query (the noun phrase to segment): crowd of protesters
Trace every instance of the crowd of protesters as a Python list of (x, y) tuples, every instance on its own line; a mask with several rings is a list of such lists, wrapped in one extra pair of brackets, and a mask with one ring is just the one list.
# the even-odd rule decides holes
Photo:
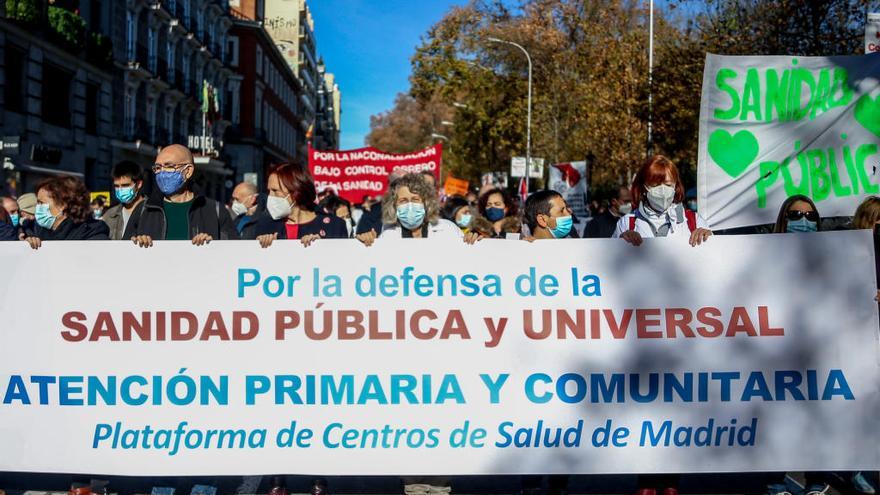
[[(446, 239), (471, 244), (487, 238), (533, 241), (572, 238), (616, 238), (638, 247), (645, 238), (667, 238), (696, 247), (710, 241), (713, 234), (686, 190), (676, 165), (664, 156), (654, 156), (645, 161), (630, 184), (619, 185), (610, 196), (591, 202), (591, 216), (580, 233), (575, 227), (574, 215), (561, 194), (551, 190), (536, 190), (521, 204), (504, 189), (492, 187), (477, 193), (440, 199), (433, 174), (392, 173), (386, 195), (366, 198), (356, 206), (328, 191), (318, 191), (306, 167), (288, 162), (273, 167), (263, 187), (247, 182), (236, 185), (227, 205), (200, 194), (192, 181), (196, 172), (192, 152), (182, 145), (171, 145), (160, 151), (150, 172), (131, 162), (120, 162), (112, 171), (114, 206), (92, 201), (82, 180), (64, 175), (41, 181), (32, 193), (0, 198), (0, 240), (27, 242), (35, 250), (45, 241), (76, 240), (124, 240), (146, 249), (158, 240), (186, 240), (199, 247), (215, 240), (251, 240), (268, 249), (277, 239), (297, 240), (308, 247), (323, 239), (353, 239), (370, 246), (379, 238), (410, 239)], [(754, 227), (752, 233), (806, 233), (839, 228), (873, 229), (876, 237), (880, 216), (880, 197), (868, 197), (850, 219), (823, 223), (816, 205), (807, 197), (797, 195), (783, 202), (774, 225)], [(679, 476), (672, 475), (640, 476), (638, 495), (677, 495)], [(565, 493), (568, 481), (566, 476), (537, 477), (523, 476), (521, 490), (523, 494)], [(404, 479), (407, 495), (449, 494), (449, 479), (435, 478)], [(807, 473), (805, 495), (823, 495), (828, 488), (829, 473)], [(853, 490), (870, 495), (875, 489), (862, 472), (843, 475)], [(784, 473), (772, 474), (766, 493), (782, 495), (793, 492)], [(239, 490), (260, 487), (260, 477), (247, 477)], [(313, 484), (313, 494), (327, 494), (326, 482), (319, 480)]]

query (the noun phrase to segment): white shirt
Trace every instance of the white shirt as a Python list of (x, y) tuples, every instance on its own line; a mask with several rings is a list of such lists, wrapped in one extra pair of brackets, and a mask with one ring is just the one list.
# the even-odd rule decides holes
[[(428, 225), (428, 239), (438, 238), (441, 239), (463, 239), (463, 234), (460, 228), (454, 223), (448, 220), (443, 219), (439, 219), (437, 223)], [(381, 239), (399, 239), (403, 238), (402, 229), (398, 223), (393, 225), (385, 225), (382, 232), (379, 237)]]
[[(635, 217), (635, 231), (640, 234), (642, 238), (656, 238), (655, 232), (665, 224), (669, 223), (669, 229), (666, 238), (682, 238), (686, 241), (690, 239), (691, 232), (687, 223), (687, 218), (684, 212), (684, 207), (679, 203), (673, 204), (666, 212), (659, 214), (648, 208), (642, 203), (637, 210), (620, 218), (613, 233), (612, 238), (618, 238), (625, 232), (630, 230), (630, 219)], [(697, 228), (708, 228), (708, 223), (696, 213)]]

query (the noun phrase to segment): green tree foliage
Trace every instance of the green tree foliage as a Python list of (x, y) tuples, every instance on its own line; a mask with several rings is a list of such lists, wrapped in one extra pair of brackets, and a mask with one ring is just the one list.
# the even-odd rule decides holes
[[(399, 112), (428, 112), (418, 119), (419, 139), (410, 140), (408, 150), (429, 142), (431, 114), (444, 107), (456, 125), (439, 133), (451, 138), (443, 164), (448, 172), (475, 182), (483, 171), (509, 169), (510, 156), (525, 154), (527, 67), (524, 55), (513, 47), (487, 42), (488, 36), (521, 43), (532, 55), (534, 87), (532, 135), (532, 155), (553, 162), (579, 160), (594, 154), (593, 188), (603, 188), (626, 182), (645, 157), (648, 114), (648, 3), (634, 0), (523, 0), (516, 6), (497, 0), (473, 0), (467, 5), (454, 8), (427, 32), (412, 59), (410, 103), (373, 118), (371, 138), (382, 135)], [(866, 12), (880, 7), (878, 0), (693, 0), (670, 2), (655, 14), (654, 75), (653, 79), (654, 151), (670, 156), (680, 165), (691, 186), (695, 175), (700, 96), (705, 53), (821, 55), (856, 54), (862, 50)]]

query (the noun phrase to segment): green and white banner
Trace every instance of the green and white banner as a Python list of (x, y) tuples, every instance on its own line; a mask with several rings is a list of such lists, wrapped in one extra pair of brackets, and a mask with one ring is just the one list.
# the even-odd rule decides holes
[(846, 57), (724, 56), (708, 54), (705, 66), (701, 107), (698, 167), (698, 198), (700, 212), (714, 230), (774, 222), (780, 205), (789, 195), (802, 194), (813, 198), (822, 217), (851, 216), (866, 195), (880, 194), (880, 54)]

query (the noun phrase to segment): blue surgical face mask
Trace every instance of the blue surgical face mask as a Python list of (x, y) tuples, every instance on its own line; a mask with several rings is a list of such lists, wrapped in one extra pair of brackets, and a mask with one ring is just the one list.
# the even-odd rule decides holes
[(185, 183), (185, 179), (183, 173), (183, 169), (176, 171), (163, 171), (156, 174), (156, 181), (159, 188), (165, 196), (169, 196), (180, 191)]
[(504, 218), (505, 215), (504, 208), (491, 207), (486, 209), (486, 218), (490, 221), (495, 222), (500, 220)]
[(551, 234), (556, 238), (563, 238), (567, 236), (570, 232), (573, 225), (573, 219), (569, 214), (568, 216), (558, 217), (556, 219), (556, 227), (551, 230)]
[(469, 226), (472, 219), (472, 215), (468, 214), (463, 214), (460, 219), (456, 222), (459, 227), (463, 229), (468, 227)]
[(47, 229), (51, 229), (57, 220), (57, 216), (52, 215), (48, 204), (40, 203), (36, 205), (35, 214), (36, 223), (41, 227)]
[(398, 220), (403, 227), (411, 230), (421, 226), (425, 217), (425, 209), (422, 203), (409, 203), (398, 206), (396, 210)]
[(789, 233), (801, 233), (816, 232), (818, 227), (817, 223), (809, 220), (805, 216), (799, 219), (794, 221), (788, 221), (787, 224), (786, 231)]
[(119, 187), (115, 188), (115, 194), (117, 199), (123, 204), (129, 204), (135, 199), (136, 195), (135, 186), (128, 187)]
[(10, 217), (11, 223), (13, 227), (18, 227), (20, 223), (20, 217), (18, 213), (14, 213), (16, 214), (11, 214)]

